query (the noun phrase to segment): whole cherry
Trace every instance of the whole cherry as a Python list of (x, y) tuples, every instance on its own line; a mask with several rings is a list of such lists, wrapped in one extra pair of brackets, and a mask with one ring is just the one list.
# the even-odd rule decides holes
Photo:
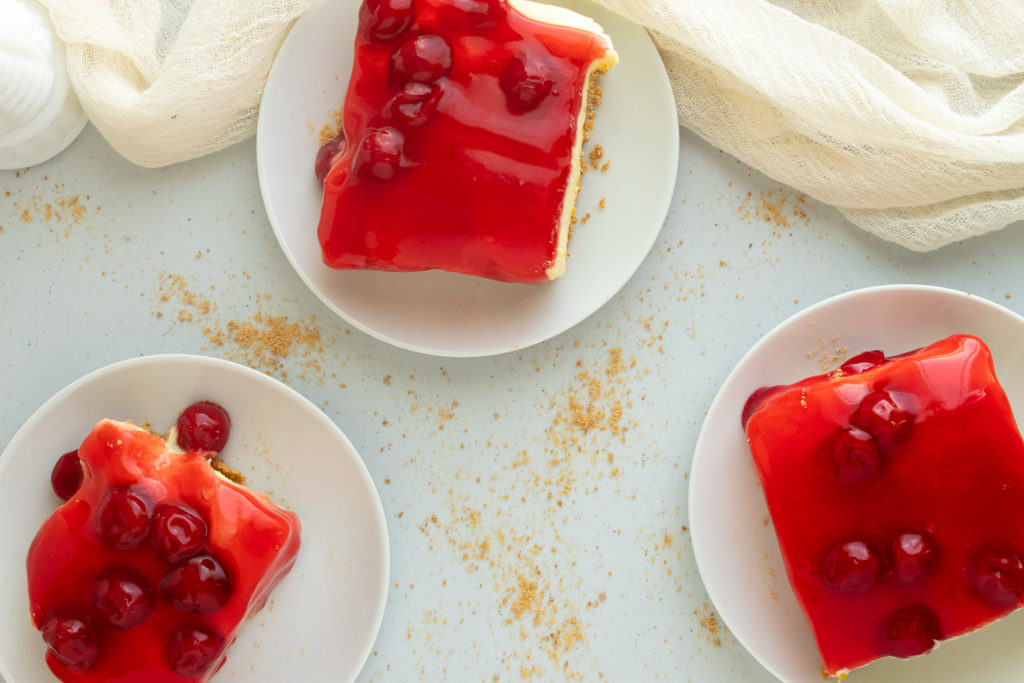
[(94, 527), (103, 540), (112, 547), (118, 550), (131, 550), (138, 547), (148, 536), (150, 528), (150, 502), (145, 494), (134, 487), (116, 487), (107, 493), (100, 504), (94, 520)]
[(155, 601), (155, 594), (149, 583), (141, 576), (133, 572), (112, 571), (105, 574), (95, 581), (90, 589), (90, 601), (104, 619), (117, 628), (130, 629), (144, 622), (152, 611)]
[(224, 650), (224, 641), (222, 637), (205, 627), (185, 626), (175, 632), (168, 643), (167, 652), (167, 659), (171, 669), (181, 676), (191, 678), (201, 677), (210, 671)]
[(545, 58), (533, 50), (519, 50), (506, 63), (499, 78), (499, 85), (505, 94), (508, 108), (513, 114), (523, 114), (537, 108), (543, 100), (550, 95), (554, 86), (554, 80)]
[(884, 461), (874, 437), (863, 430), (851, 427), (840, 427), (837, 432), (832, 451), (832, 465), (837, 478), (841, 483), (852, 486), (865, 484), (877, 479), (884, 467)]
[(174, 564), (199, 552), (205, 544), (208, 530), (207, 524), (197, 511), (180, 505), (163, 504), (155, 510), (152, 520), (152, 537), (154, 549), (161, 558), (169, 563)]
[(359, 29), (370, 39), (378, 41), (388, 40), (396, 37), (408, 29), (414, 18), (412, 0), (364, 0), (359, 11)]
[(883, 568), (881, 559), (871, 544), (860, 540), (849, 540), (834, 544), (827, 552), (819, 567), (819, 574), (824, 584), (833, 590), (852, 593), (863, 593), (875, 587), (882, 578)]
[(994, 545), (980, 548), (971, 555), (965, 567), (965, 577), (977, 594), (995, 607), (1008, 608), (1018, 604), (1024, 592), (1024, 565), (1020, 556), (1010, 549)]
[(931, 536), (925, 533), (908, 531), (899, 534), (893, 542), (890, 551), (890, 569), (894, 577), (904, 584), (916, 583), (925, 575), (936, 568), (939, 563), (940, 555), (937, 547)]
[(210, 555), (201, 555), (191, 558), (183, 564), (169, 572), (160, 582), (160, 592), (177, 610), (207, 614), (220, 610), (231, 596), (232, 586), (222, 565)]
[(851, 419), (852, 423), (875, 437), (883, 449), (889, 449), (905, 440), (909, 434), (914, 422), (914, 417), (909, 411), (902, 409), (892, 394), (885, 390), (876, 390), (865, 396), (857, 407)]
[(230, 437), (231, 420), (226, 410), (215, 402), (204, 400), (190, 405), (183, 410), (177, 421), (177, 434), (178, 444), (184, 451), (221, 452)]
[(845, 375), (854, 375), (861, 374), (870, 369), (887, 362), (885, 355), (881, 350), (869, 350), (861, 353), (849, 359), (842, 364), (839, 369)]
[(414, 127), (419, 126), (426, 122), (437, 108), (442, 94), (441, 88), (434, 84), (413, 82), (407, 84), (393, 97), (384, 106), (382, 112), (386, 118)]
[(69, 500), (78, 490), (81, 486), (84, 475), (82, 463), (78, 455), (78, 451), (74, 450), (64, 454), (58, 459), (51, 473), (51, 485), (56, 495), (64, 500)]
[(74, 671), (86, 671), (92, 667), (99, 655), (99, 640), (97, 631), (93, 622), (83, 611), (73, 607), (63, 607), (55, 610), (43, 618), (40, 624), (41, 635), (51, 654), (70, 669)]
[(339, 135), (322, 145), (318, 151), (315, 161), (314, 168), (315, 176), (322, 185), (331, 169), (343, 155), (346, 148), (346, 141), (343, 134), (339, 133)]
[(387, 126), (369, 130), (361, 141), (353, 160), (353, 173), (364, 179), (385, 182), (391, 180), (403, 164), (404, 135), (394, 127)]
[(893, 613), (886, 623), (885, 634), (888, 653), (894, 656), (906, 658), (926, 653), (933, 649), (935, 642), (942, 638), (942, 633), (935, 613), (927, 607), (919, 606), (904, 606)]
[(452, 66), (451, 48), (443, 37), (435, 35), (423, 34), (406, 39), (392, 54), (389, 65), (389, 75), (392, 82), (399, 86), (411, 81), (426, 83), (431, 83), (448, 74)]

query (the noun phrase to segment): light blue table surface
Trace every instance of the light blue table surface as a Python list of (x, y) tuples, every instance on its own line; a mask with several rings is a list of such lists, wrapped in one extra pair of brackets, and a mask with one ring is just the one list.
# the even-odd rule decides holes
[[(683, 130), (679, 178), (666, 224), (651, 254), (618, 296), (582, 324), (539, 346), (492, 358), (450, 360), (407, 352), (374, 340), (338, 319), (307, 290), (277, 247), (260, 199), (252, 139), (209, 157), (159, 170), (143, 170), (121, 159), (91, 127), (59, 158), (24, 172), (0, 172), (0, 443), (5, 445), (36, 408), (66, 384), (108, 363), (145, 354), (180, 352), (220, 356), (268, 371), (311, 399), (349, 436), (369, 467), (384, 504), (392, 550), (391, 589), (383, 625), (360, 681), (766, 681), (772, 679), (719, 624), (696, 571), (687, 528), (688, 469), (703, 417), (721, 382), (745, 351), (777, 323), (810, 304), (851, 289), (885, 283), (924, 283), (963, 289), (1023, 312), (1019, 225), (928, 254), (913, 253), (861, 232), (833, 210), (778, 184)], [(320, 348), (297, 342), (279, 362), (230, 340), (230, 322), (255, 324), (257, 313), (320, 332)], [(208, 300), (210, 310), (189, 303)]]

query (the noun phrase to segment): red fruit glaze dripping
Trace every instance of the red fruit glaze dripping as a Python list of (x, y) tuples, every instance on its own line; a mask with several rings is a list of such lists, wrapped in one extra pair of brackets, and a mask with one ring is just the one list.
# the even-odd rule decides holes
[[(980, 339), (958, 334), (916, 351), (887, 358), (876, 351), (849, 360), (846, 369), (755, 392), (744, 409), (747, 436), (791, 583), (812, 628), (828, 674), (855, 668), (885, 655), (908, 657), (929, 651), (936, 641), (973, 631), (1020, 606), (1024, 580), (1024, 446), (1006, 395), (996, 379), (990, 352)], [(847, 553), (850, 539), (864, 546)]]
[[(161, 437), (129, 424), (105, 420), (97, 424), (78, 450), (86, 470), (82, 487), (44, 522), (29, 550), (27, 566), (30, 613), (34, 624), (42, 628), (52, 613), (84, 614), (91, 619), (91, 636), (82, 641), (96, 645), (94, 660), (84, 671), (75, 671), (53, 653), (47, 654), (47, 664), (60, 680), (87, 683), (116, 680), (143, 680), (149, 683), (179, 683), (208, 680), (246, 618), (260, 609), (273, 587), (291, 569), (300, 545), (300, 526), (296, 515), (273, 504), (268, 498), (218, 476), (203, 453), (170, 451)], [(152, 505), (150, 532), (145, 541), (127, 550), (116, 550), (97, 530), (97, 510), (112, 491), (135, 491)], [(169, 598), (157, 595), (146, 615), (149, 592), (158, 593), (162, 581), (174, 582), (174, 570), (207, 556), (215, 557), (230, 584), (226, 586), (204, 574), (181, 593), (168, 589), (173, 599), (191, 600), (204, 611), (223, 604), (205, 614), (177, 609)], [(194, 515), (199, 521), (197, 533), (192, 519), (167, 524), (176, 540), (168, 543), (163, 532), (153, 530), (170, 512)], [(193, 637), (181, 629), (200, 629), (207, 637)], [(109, 615), (126, 620), (120, 628), (109, 623)], [(121, 582), (127, 579), (139, 585), (139, 591)], [(110, 585), (101, 585), (105, 577), (115, 579)]]
[[(598, 35), (532, 20), (498, 0), (417, 0), (412, 5), (413, 19), (410, 23), (403, 3), (381, 1), (364, 3), (355, 45), (355, 60), (344, 108), (343, 129), (349, 144), (328, 170), (318, 232), (324, 262), (333, 268), (414, 271), (436, 268), (514, 282), (543, 282), (557, 255), (557, 238), (584, 98), (583, 87), (590, 64), (605, 55), (607, 46)], [(432, 84), (435, 99), (412, 116), (392, 102), (412, 81)], [(368, 148), (380, 149), (385, 141), (389, 153), (368, 164)], [(366, 140), (390, 129), (386, 140)]]

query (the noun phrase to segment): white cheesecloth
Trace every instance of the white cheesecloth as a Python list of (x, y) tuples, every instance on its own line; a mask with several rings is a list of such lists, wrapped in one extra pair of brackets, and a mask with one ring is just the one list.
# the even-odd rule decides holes
[(159, 167), (211, 153), (246, 138), (254, 132), (264, 84), (277, 50), (293, 22), (314, 0), (39, 0), (49, 11), (58, 35), (66, 44), (68, 75), (90, 120), (117, 151), (136, 164), (147, 167)]
[[(665, 60), (676, 96), (680, 123), (758, 170), (819, 200), (834, 205), (859, 227), (913, 249), (925, 250), (1003, 227), (1024, 217), (1024, 2), (1017, 0), (595, 0), (651, 30)], [(119, 152), (139, 165), (156, 167), (199, 156), (239, 141), (253, 133), (264, 81), (279, 44), (293, 21), (313, 0), (43, 0), (67, 46), (69, 75), (93, 123)]]
[(997, 229), (1024, 218), (1024, 1), (1005, 0), (598, 0), (601, 4), (649, 28), (662, 53), (676, 96), (680, 123), (760, 171), (819, 200), (836, 206), (849, 220), (866, 230), (915, 250), (927, 250)]

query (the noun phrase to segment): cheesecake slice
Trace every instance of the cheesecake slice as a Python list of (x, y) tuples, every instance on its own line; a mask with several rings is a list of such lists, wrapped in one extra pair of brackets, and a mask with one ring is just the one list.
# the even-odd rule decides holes
[(300, 522), (295, 514), (222, 475), (211, 466), (210, 451), (183, 451), (160, 436), (129, 423), (104, 420), (97, 424), (76, 452), (81, 463), (81, 483), (42, 525), (26, 557), (31, 618), (47, 645), (46, 663), (60, 680), (87, 683), (113, 680), (164, 683), (207, 681), (225, 661), (226, 652), (247, 619), (263, 607), (271, 590), (291, 569), (300, 546)]
[(324, 145), (318, 163), (324, 190), (318, 234), (324, 263), (332, 268), (413, 271), (437, 269), (511, 282), (538, 283), (555, 279), (564, 273), (568, 239), (582, 169), (582, 146), (591, 124), (592, 108), (600, 99), (599, 76), (619, 61), (610, 39), (595, 21), (566, 9), (520, 0), (365, 0), (360, 10), (353, 69), (344, 106), (341, 137)]
[(1007, 396), (997, 380), (989, 348), (977, 337), (958, 334), (912, 352), (890, 357), (878, 350), (859, 354), (831, 373), (755, 392), (743, 413), (747, 436), (791, 584), (816, 639), (826, 673), (836, 676), (885, 656), (906, 658), (926, 653), (943, 640), (970, 633), (1022, 606), (1024, 591), (1024, 445)]

